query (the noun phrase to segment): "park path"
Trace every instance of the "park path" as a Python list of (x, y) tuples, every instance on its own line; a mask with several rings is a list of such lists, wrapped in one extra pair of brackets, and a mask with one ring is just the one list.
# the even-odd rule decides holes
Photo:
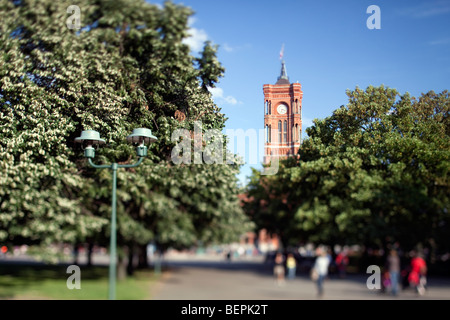
[[(293, 280), (288, 280), (281, 286), (276, 284), (272, 275), (270, 265), (264, 263), (261, 257), (228, 262), (217, 256), (180, 255), (171, 257), (165, 257), (163, 264), (167, 269), (151, 292), (151, 300), (313, 300), (317, 299), (315, 285), (305, 274), (300, 274)], [(415, 299), (450, 300), (450, 279), (442, 278), (429, 278), (429, 291), (423, 296), (417, 296), (411, 289), (402, 290), (396, 298), (382, 293), (378, 290), (369, 290), (366, 285), (368, 275), (361, 275), (347, 275), (346, 279), (341, 279), (336, 276), (330, 276), (325, 283), (325, 295), (320, 299), (333, 300), (384, 300), (388, 299), (407, 300)]]

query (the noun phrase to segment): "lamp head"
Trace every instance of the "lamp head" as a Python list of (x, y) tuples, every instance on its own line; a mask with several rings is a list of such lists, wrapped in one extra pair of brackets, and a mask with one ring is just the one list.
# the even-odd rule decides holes
[(100, 138), (100, 133), (94, 130), (86, 130), (82, 132), (80, 137), (75, 138), (75, 142), (80, 143), (85, 143), (89, 146), (91, 146), (97, 144), (105, 144), (105, 140)]
[(127, 141), (130, 143), (138, 143), (137, 150), (137, 154), (139, 157), (143, 157), (147, 156), (147, 148), (144, 144), (148, 144), (157, 140), (157, 138), (156, 137), (152, 135), (151, 130), (146, 128), (136, 128), (138, 129), (134, 129), (131, 135), (127, 136)]
[(131, 135), (127, 136), (127, 141), (130, 143), (139, 143), (139, 145), (148, 144), (157, 140), (157, 139), (154, 135), (153, 137), (151, 130), (146, 128), (136, 128), (138, 129), (133, 129), (133, 131)]
[(81, 143), (85, 150), (85, 157), (90, 158), (94, 158), (95, 154), (95, 149), (92, 147), (95, 145), (105, 144), (105, 140), (100, 138), (100, 134), (97, 131), (93, 130), (84, 130), (86, 131), (82, 131), (81, 136), (74, 139), (76, 143)]

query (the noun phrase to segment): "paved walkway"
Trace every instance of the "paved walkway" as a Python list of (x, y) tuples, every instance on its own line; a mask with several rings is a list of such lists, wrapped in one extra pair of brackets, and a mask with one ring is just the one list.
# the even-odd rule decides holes
[[(163, 264), (168, 268), (157, 285), (153, 289), (152, 300), (313, 300), (317, 299), (315, 284), (305, 274), (299, 275), (293, 280), (288, 280), (281, 286), (275, 283), (271, 267), (260, 258), (249, 260), (241, 260), (228, 262), (219, 257), (178, 256), (174, 257), (166, 257)], [(450, 279), (444, 278), (428, 278), (428, 290), (423, 296), (419, 296), (410, 289), (401, 290), (397, 298), (376, 290), (369, 290), (366, 285), (367, 278), (371, 275), (348, 275), (344, 280), (333, 275), (324, 283), (325, 293), (321, 299), (330, 300), (408, 300), (417, 299), (450, 300)]]

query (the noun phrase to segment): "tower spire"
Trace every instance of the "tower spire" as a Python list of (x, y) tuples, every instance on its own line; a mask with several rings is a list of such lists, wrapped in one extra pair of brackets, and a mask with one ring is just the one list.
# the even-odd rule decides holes
[(280, 79), (284, 79), (289, 80), (288, 76), (287, 75), (286, 69), (285, 62), (286, 61), (282, 60), (282, 64), (280, 76), (278, 79), (278, 80)]
[(277, 83), (275, 84), (289, 84), (289, 79), (287, 75), (285, 63), (284, 58), (283, 60), (284, 54), (284, 42), (280, 51), (280, 58), (282, 66), (281, 65), (281, 70), (280, 75), (277, 79)]
[(283, 59), (281, 62), (282, 63), (280, 75), (277, 79), (276, 85), (277, 84), (290, 84), (289, 79), (287, 75), (286, 69), (285, 62)]

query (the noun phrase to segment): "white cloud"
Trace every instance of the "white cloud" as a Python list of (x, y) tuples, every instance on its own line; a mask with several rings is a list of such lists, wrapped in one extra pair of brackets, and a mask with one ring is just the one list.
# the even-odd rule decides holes
[(311, 127), (313, 124), (313, 119), (308, 118), (303, 116), (302, 119), (302, 128), (305, 129), (308, 127)]
[(213, 87), (215, 88), (208, 87), (209, 92), (212, 94), (213, 98), (222, 98), (223, 96), (223, 89), (218, 87)]
[(225, 96), (224, 93), (223, 89), (218, 87), (213, 87), (215, 88), (208, 88), (208, 89), (212, 95), (213, 100), (220, 102), (233, 105), (240, 104), (242, 103), (232, 96)]
[(232, 47), (226, 43), (223, 45), (223, 47), (226, 52), (230, 52), (234, 51), (233, 47)]
[(443, 45), (450, 44), (450, 38), (444, 38), (440, 39), (432, 41), (429, 42), (430, 45)]
[(192, 27), (193, 24), (195, 23), (196, 19), (191, 17), (188, 21), (188, 25), (191, 27), (188, 30), (189, 37), (183, 39), (183, 43), (188, 45), (192, 51), (194, 51), (198, 52), (202, 50), (204, 45), (204, 42), (208, 40), (208, 36), (205, 30)]
[(188, 32), (190, 36), (187, 38), (183, 39), (183, 43), (187, 44), (190, 48), (193, 52), (194, 51), (198, 52), (202, 50), (204, 45), (204, 42), (208, 40), (208, 36), (206, 32), (204, 30), (195, 28), (189, 28)]
[(306, 117), (302, 116), (302, 138), (304, 139), (308, 137), (307, 132), (306, 134), (306, 129), (314, 125), (313, 120), (313, 119)]
[(246, 44), (235, 46), (231, 46), (230, 44), (226, 43), (224, 43), (222, 47), (223, 47), (224, 50), (229, 53), (233, 52), (237, 52), (238, 51), (250, 49), (252, 46), (252, 45), (248, 43)]
[(444, 1), (440, 0), (441, 1), (431, 1), (417, 5), (407, 7), (400, 12), (404, 15), (410, 16), (414, 18), (427, 18), (449, 13), (450, 11), (450, 4), (448, 1)]

